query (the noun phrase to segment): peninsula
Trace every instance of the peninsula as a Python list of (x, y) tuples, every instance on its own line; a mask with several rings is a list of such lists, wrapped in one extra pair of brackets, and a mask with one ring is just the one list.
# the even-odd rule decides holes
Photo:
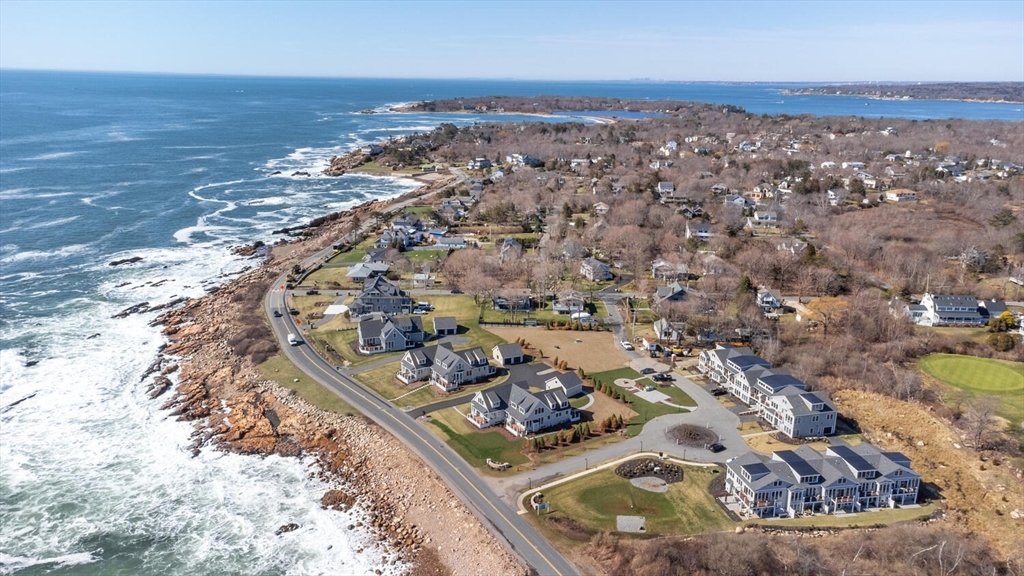
[(1009, 103), (1024, 103), (1024, 82), (936, 82), (920, 83), (879, 83), (841, 84), (789, 89), (783, 92), (787, 94), (837, 95), (850, 96), (866, 96), (871, 98), (886, 99), (952, 100)]

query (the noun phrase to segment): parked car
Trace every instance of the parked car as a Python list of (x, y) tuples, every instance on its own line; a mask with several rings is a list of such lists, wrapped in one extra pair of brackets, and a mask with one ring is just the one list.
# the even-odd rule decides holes
[(673, 381), (673, 377), (669, 374), (665, 373), (658, 374), (654, 374), (652, 377), (653, 380), (659, 382), (664, 382)]
[(722, 452), (726, 449), (724, 445), (716, 442), (709, 445), (708, 450), (714, 453)]
[(632, 344), (627, 340), (622, 340), (621, 342), (621, 346), (626, 350), (634, 350), (634, 348)]
[(642, 374), (647, 375), (655, 373), (655, 369), (649, 367), (648, 368), (644, 368), (639, 372)]
[(724, 388), (716, 388), (710, 393), (715, 396), (720, 396), (728, 394), (728, 390)]

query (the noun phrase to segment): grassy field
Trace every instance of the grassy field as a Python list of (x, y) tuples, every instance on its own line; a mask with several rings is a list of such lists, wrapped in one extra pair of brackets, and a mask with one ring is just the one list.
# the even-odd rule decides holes
[[(634, 487), (629, 481), (617, 475), (610, 469), (600, 471), (544, 491), (546, 501), (551, 503), (550, 513), (569, 517), (581, 523), (591, 532), (615, 531), (617, 515), (646, 516), (646, 533), (654, 535), (679, 534), (695, 534), (732, 528), (734, 524), (717, 505), (707, 488), (716, 475), (715, 468), (686, 467), (684, 474), (684, 480), (670, 485), (666, 493), (656, 493)], [(530, 518), (548, 535), (560, 540), (560, 535), (549, 527), (542, 517), (531, 514)]]
[(279, 354), (269, 358), (257, 367), (263, 377), (276, 382), (283, 387), (293, 390), (301, 397), (311, 404), (323, 410), (343, 414), (356, 414), (355, 409), (326, 388), (313, 380), (300, 371), (291, 361)]
[(524, 440), (515, 441), (509, 439), (498, 430), (483, 431), (479, 430), (469, 423), (457, 409), (450, 408), (432, 414), (429, 426), (465, 460), (474, 467), (487, 469), (486, 460), (490, 459), (497, 462), (508, 462), (514, 466), (525, 463), (529, 460), (521, 452), (524, 447)]
[(921, 358), (918, 362), (918, 368), (944, 385), (966, 391), (973, 396), (992, 396), (1000, 399), (1001, 403), (999, 415), (1018, 425), (1024, 420), (1024, 364), (1004, 361), (949, 354), (934, 354)]
[(767, 521), (760, 519), (748, 520), (746, 524), (756, 524), (771, 527), (793, 527), (797, 526), (806, 527), (858, 527), (893, 524), (897, 522), (924, 519), (931, 515), (935, 510), (936, 504), (929, 504), (914, 508), (883, 509), (876, 511), (867, 511), (851, 515), (819, 515), (788, 519), (783, 519)]
[[(627, 434), (632, 437), (640, 433), (643, 427), (649, 420), (663, 415), (683, 412), (683, 410), (663, 404), (652, 404), (623, 388), (617, 387), (615, 389), (625, 396), (625, 400), (638, 415), (630, 420), (627, 430)], [(625, 378), (634, 380), (646, 378), (631, 368), (619, 368), (619, 369), (596, 373), (589, 375), (596, 380), (613, 385), (616, 379)], [(688, 395), (679, 390), (680, 394), (693, 405), (697, 405)], [(681, 406), (684, 399), (680, 397)], [(643, 383), (649, 380), (642, 380)]]

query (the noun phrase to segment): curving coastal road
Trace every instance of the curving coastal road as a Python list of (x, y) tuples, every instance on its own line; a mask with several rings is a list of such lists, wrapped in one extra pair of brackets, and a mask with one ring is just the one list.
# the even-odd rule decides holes
[(480, 480), (473, 469), (445, 444), (426, 430), (412, 418), (340, 372), (304, 343), (298, 346), (289, 346), (285, 339), (288, 333), (301, 334), (288, 313), (277, 319), (272, 314), (274, 309), (285, 310), (286, 290), (276, 288), (267, 294), (264, 305), (272, 327), (286, 356), (303, 372), (333, 392), (395, 436), (422, 458), (495, 534), (506, 541), (508, 546), (541, 575), (576, 575), (576, 569), (485, 483)]
[[(288, 334), (303, 335), (289, 313), (275, 318), (274, 310), (287, 311), (284, 274), (263, 300), (266, 315), (284, 353), (305, 374), (331, 391), (399, 439), (428, 464), (499, 539), (540, 575), (577, 575), (577, 569), (546, 541), (537, 531), (482, 480), (468, 464), (449, 447), (429, 432), (414, 419), (347, 376), (338, 368), (329, 363), (306, 344), (291, 347), (286, 340)], [(304, 260), (303, 266), (325, 261), (334, 250), (327, 249)], [(413, 200), (387, 207), (390, 212), (399, 209)], [(464, 175), (457, 172), (458, 179), (453, 185), (465, 179)]]

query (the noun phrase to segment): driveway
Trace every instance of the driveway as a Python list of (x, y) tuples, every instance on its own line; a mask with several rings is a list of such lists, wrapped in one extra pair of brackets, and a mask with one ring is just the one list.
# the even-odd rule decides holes
[[(704, 463), (724, 463), (727, 459), (744, 454), (749, 450), (737, 428), (741, 419), (722, 405), (714, 396), (688, 378), (672, 373), (674, 384), (689, 395), (698, 405), (692, 412), (666, 415), (652, 419), (638, 436), (599, 448), (523, 473), (499, 477), (485, 477), (485, 481), (497, 492), (507, 498), (514, 506), (516, 494), (539, 483), (576, 473), (604, 462), (641, 452), (662, 453), (688, 461)], [(707, 427), (717, 434), (720, 442), (726, 447), (725, 451), (714, 453), (707, 450), (680, 446), (668, 433), (675, 426), (686, 423)]]

